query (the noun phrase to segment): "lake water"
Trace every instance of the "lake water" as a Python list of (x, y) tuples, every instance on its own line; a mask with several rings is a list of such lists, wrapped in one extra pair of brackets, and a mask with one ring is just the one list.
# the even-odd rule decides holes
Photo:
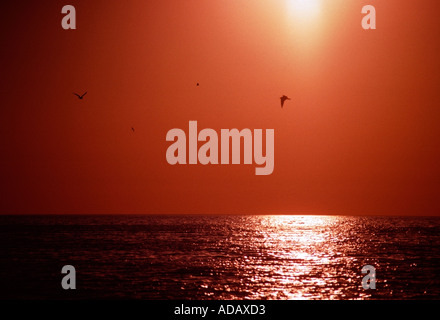
[[(5, 299), (278, 299), (439, 299), (440, 292), (440, 217), (358, 217), (336, 216), (272, 216), (142, 215), (72, 215), (60, 216), (0, 216), (0, 298)], [(63, 265), (73, 265), (76, 269), (77, 290), (63, 290), (61, 285)], [(376, 290), (363, 290), (361, 269), (365, 264), (376, 267)]]

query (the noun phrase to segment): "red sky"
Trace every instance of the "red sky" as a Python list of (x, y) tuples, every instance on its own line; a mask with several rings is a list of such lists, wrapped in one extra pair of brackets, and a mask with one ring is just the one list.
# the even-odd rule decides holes
[[(433, 0), (407, 1), (349, 1), (343, 0), (323, 1), (320, 14), (300, 23), (287, 9), (287, 0), (151, 1), (61, 1), (2, 4), (1, 35), (2, 44), (1, 57), (0, 162), (1, 214), (53, 213), (209, 213), (431, 215), (440, 215), (440, 78), (440, 25), (438, 21), (439, 3)], [(271, 176), (255, 176), (255, 165), (169, 165), (166, 160), (166, 132), (174, 127), (188, 130), (189, 120), (198, 120), (199, 129), (275, 129), (275, 169)], [(367, 4), (376, 5), (378, 30), (366, 31), (361, 28), (361, 7)], [(77, 12), (77, 30), (61, 29), (61, 8), (67, 4), (75, 5)], [(281, 110), (278, 99), (283, 93), (294, 98)], [(71, 92), (87, 93), (81, 102)]]

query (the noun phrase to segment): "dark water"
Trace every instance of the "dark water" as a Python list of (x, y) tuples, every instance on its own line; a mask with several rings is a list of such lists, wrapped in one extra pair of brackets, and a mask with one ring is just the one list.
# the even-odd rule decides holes
[[(192, 216), (116, 215), (107, 216), (0, 216), (0, 298), (39, 299), (122, 299), (367, 299), (438, 299), (440, 295), (440, 218), (428, 217), (409, 217), (275, 216)], [(62, 290), (62, 265), (72, 265), (76, 268), (77, 290)], [(376, 290), (363, 290), (361, 268), (365, 265), (374, 265), (377, 273)]]

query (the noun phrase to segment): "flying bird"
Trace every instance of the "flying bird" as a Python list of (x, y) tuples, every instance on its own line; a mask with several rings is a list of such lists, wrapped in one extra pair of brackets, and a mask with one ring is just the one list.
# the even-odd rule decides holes
[(134, 133), (135, 131), (135, 130), (132, 126), (131, 129)]
[(285, 95), (284, 94), (281, 98), (280, 96), (281, 103), (281, 107), (283, 108), (284, 102), (287, 100), (291, 100), (290, 98)]
[(197, 83), (196, 86), (199, 86), (199, 83)]
[(76, 93), (72, 93), (75, 95), (80, 99), (82, 100), (83, 98), (87, 93), (86, 91), (83, 95), (80, 95)]

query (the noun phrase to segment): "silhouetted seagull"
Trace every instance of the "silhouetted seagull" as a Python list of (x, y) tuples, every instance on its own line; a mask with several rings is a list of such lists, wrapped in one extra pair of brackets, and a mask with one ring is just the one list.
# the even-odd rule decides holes
[(80, 99), (84, 99), (82, 98), (88, 93), (86, 92), (82, 95), (80, 95), (76, 93), (72, 93), (75, 95)]
[(281, 102), (281, 106), (283, 109), (284, 102), (287, 100), (291, 100), (290, 98), (285, 95), (284, 94), (281, 98), (280, 96)]

